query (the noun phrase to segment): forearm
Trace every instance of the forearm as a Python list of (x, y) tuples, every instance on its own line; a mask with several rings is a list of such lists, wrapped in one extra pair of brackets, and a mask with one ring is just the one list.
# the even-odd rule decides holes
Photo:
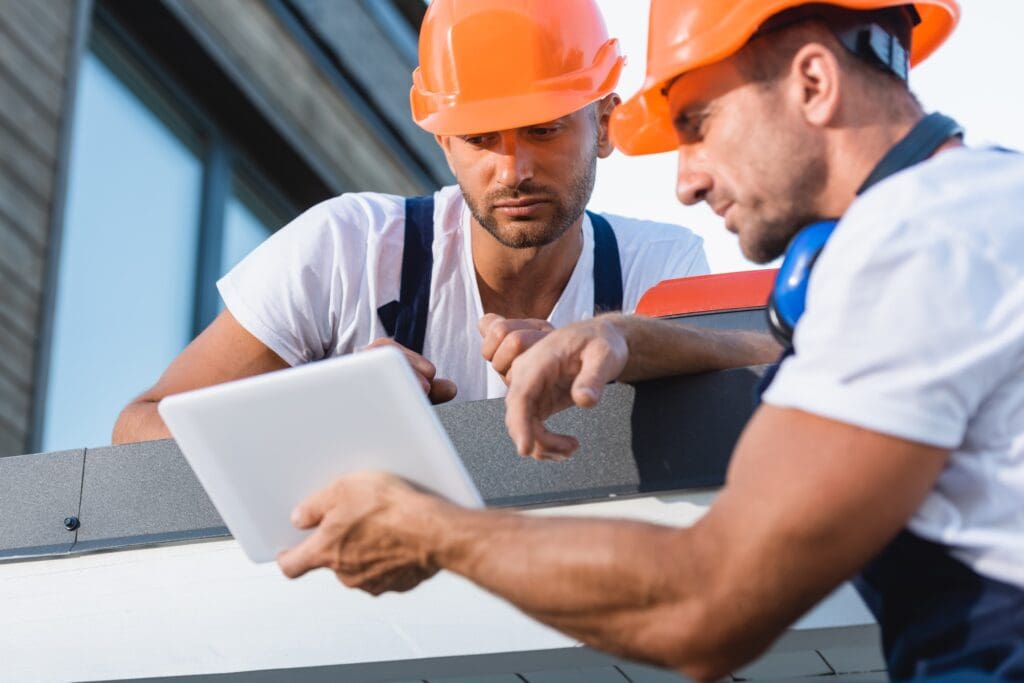
[(673, 322), (626, 315), (615, 315), (611, 321), (625, 338), (629, 351), (629, 357), (624, 371), (620, 378), (623, 381), (636, 381), (672, 375), (695, 373), (776, 362), (782, 347), (767, 333), (739, 330), (721, 330), (692, 327)]
[(113, 430), (112, 443), (117, 444), (171, 438), (170, 433), (157, 411), (157, 401), (139, 399), (130, 404), (123, 410), (118, 419)]
[(433, 560), (441, 567), (464, 576), (493, 593), (503, 597), (534, 618), (592, 646), (634, 659), (685, 670), (696, 675), (710, 658), (714, 657), (713, 630), (702, 616), (705, 606), (699, 595), (711, 568), (701, 563), (715, 555), (691, 542), (690, 531), (626, 521), (544, 518), (492, 511), (471, 511), (445, 506), (443, 513), (432, 515), (438, 522)]

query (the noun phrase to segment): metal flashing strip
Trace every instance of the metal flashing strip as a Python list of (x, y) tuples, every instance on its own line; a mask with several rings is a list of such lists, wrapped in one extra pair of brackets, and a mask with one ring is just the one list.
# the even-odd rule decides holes
[[(394, 683), (398, 681), (433, 683), (481, 683), (485, 681), (587, 681), (604, 680), (639, 683), (682, 683), (689, 680), (673, 672), (620, 659), (587, 647), (567, 648), (416, 659), (358, 664), (348, 664), (137, 679), (165, 683), (185, 683), (246, 681), (252, 682), (285, 680), (312, 683), (344, 680), (348, 683)], [(790, 630), (778, 640), (765, 655), (748, 667), (735, 673), (733, 680), (790, 680), (807, 676), (825, 677), (829, 680), (887, 681), (883, 662), (879, 656), (879, 628), (874, 624), (818, 629), (811, 633)], [(834, 652), (856, 651), (862, 658), (853, 660)]]
[[(552, 428), (580, 437), (581, 451), (567, 462), (539, 462), (518, 457), (504, 427), (504, 400), (477, 401), (438, 407), (438, 414), (486, 501), (492, 506), (547, 506), (603, 500), (612, 497), (679, 491), (721, 485), (734, 443), (753, 410), (753, 392), (762, 368), (746, 368), (628, 385), (610, 385), (600, 405), (591, 410), (570, 409), (551, 418)], [(0, 461), (0, 561), (104, 551), (144, 545), (185, 542), (228, 536), (227, 529), (173, 441), (168, 440), (59, 453), (19, 456)], [(63, 528), (63, 519), (75, 515), (81, 524), (72, 534)]]

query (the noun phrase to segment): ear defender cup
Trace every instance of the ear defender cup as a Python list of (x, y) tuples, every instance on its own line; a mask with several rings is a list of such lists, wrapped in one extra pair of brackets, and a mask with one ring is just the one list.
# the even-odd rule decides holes
[(792, 239), (770, 295), (767, 310), (769, 325), (774, 336), (783, 346), (790, 347), (794, 330), (805, 309), (807, 287), (811, 271), (818, 257), (839, 221), (833, 220), (824, 220), (812, 224), (804, 228)]

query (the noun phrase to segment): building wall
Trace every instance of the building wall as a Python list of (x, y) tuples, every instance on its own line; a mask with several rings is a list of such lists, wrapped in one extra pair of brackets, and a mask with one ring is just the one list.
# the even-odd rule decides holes
[[(364, 40), (363, 48), (326, 59), (305, 27), (289, 18), (294, 7), (284, 0), (139, 0), (133, 4), (97, 0), (0, 0), (0, 457), (28, 452), (39, 448), (46, 385), (61, 232), (65, 182), (62, 169), (68, 158), (69, 113), (74, 111), (74, 74), (88, 39), (90, 23), (100, 10), (127, 26), (144, 51), (154, 44), (155, 63), (163, 62), (173, 80), (181, 75), (178, 63), (201, 60), (242, 95), (243, 110), (231, 109), (230, 116), (249, 137), (250, 148), (272, 149), (267, 159), (290, 157), (282, 176), (294, 179), (296, 163), (310, 179), (298, 207), (343, 191), (372, 190), (411, 195), (428, 192), (447, 180), (442, 158), (423, 159), (433, 149), (421, 139), (410, 142), (410, 130), (397, 130), (379, 110), (379, 106), (345, 84), (345, 59), (378, 60), (406, 73), (407, 66), (396, 55), (403, 50), (380, 40)], [(188, 36), (189, 45), (174, 53), (177, 44), (155, 46), (165, 26), (156, 23), (158, 14)], [(362, 4), (350, 2), (337, 6), (341, 14), (366, 11)], [(198, 98), (184, 85), (195, 106), (204, 107), (201, 83)], [(262, 135), (267, 144), (252, 144), (253, 131)], [(221, 93), (209, 93), (218, 103)]]
[[(414, 195), (433, 189), (426, 179), (411, 172), (406, 158), (397, 156), (394, 149), (382, 138), (383, 131), (369, 124), (353, 103), (302, 45), (298, 44), (279, 16), (266, 4), (249, 0), (222, 0), (215, 2), (200, 0), (168, 0), (167, 4), (208, 45), (215, 45), (215, 57), (224, 67), (246, 82), (256, 105), (268, 116), (276, 118), (295, 144), (303, 148), (336, 187), (360, 191), (369, 190)], [(392, 53), (387, 44), (365, 38), (350, 58), (368, 60), (380, 59), (379, 53)], [(343, 3), (335, 13), (350, 22), (349, 14), (363, 12), (357, 4)]]
[(20, 0), (0, 0), (0, 456), (23, 452), (27, 444), (31, 421), (33, 379), (37, 358), (40, 318), (46, 279), (46, 255), (57, 193), (61, 136), (69, 90), (68, 75), (76, 12), (73, 0), (48, 0), (44, 2), (24, 2)]

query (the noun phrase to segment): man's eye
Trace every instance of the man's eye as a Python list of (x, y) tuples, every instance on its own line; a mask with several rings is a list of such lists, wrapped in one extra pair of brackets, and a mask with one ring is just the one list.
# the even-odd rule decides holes
[(698, 114), (678, 118), (676, 122), (676, 129), (681, 142), (685, 144), (691, 144), (702, 141), (705, 134), (705, 123), (707, 119), (707, 114)]
[(480, 135), (471, 135), (462, 137), (463, 141), (473, 146), (486, 146), (491, 140), (493, 136), (484, 134)]
[(534, 136), (539, 137), (548, 137), (552, 135), (557, 131), (557, 127), (531, 127), (531, 132)]

